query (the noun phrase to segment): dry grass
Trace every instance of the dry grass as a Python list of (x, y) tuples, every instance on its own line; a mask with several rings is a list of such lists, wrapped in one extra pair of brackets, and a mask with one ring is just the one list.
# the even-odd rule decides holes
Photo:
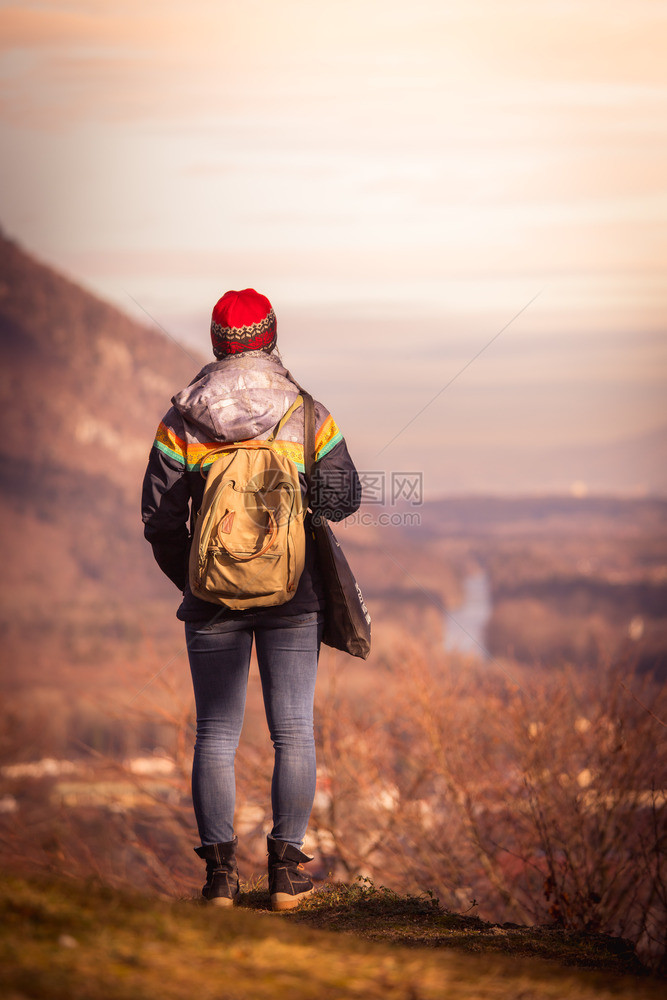
[[(185, 901), (170, 903), (79, 883), (39, 883), (4, 877), (0, 882), (0, 911), (4, 927), (0, 952), (0, 988), (8, 999), (41, 998), (52, 1000), (140, 1000), (147, 997), (241, 1000), (315, 1000), (321, 998), (365, 997), (386, 1000), (427, 1000), (445, 995), (452, 1000), (481, 1000), (506, 997), (587, 1000), (625, 996), (640, 1000), (664, 996), (664, 983), (651, 979), (563, 968), (551, 962), (515, 958), (487, 951), (473, 955), (417, 945), (408, 948), (386, 943), (370, 943), (351, 936), (304, 928), (297, 913), (288, 919), (261, 914), (248, 907), (223, 912)], [(390, 924), (393, 908), (403, 920), (411, 910), (434, 909), (432, 901), (403, 900), (367, 886), (357, 891), (350, 909), (370, 908), (365, 919), (381, 928)], [(326, 911), (346, 906), (344, 895), (338, 889), (318, 905)], [(316, 921), (317, 904), (307, 911), (309, 922)]]

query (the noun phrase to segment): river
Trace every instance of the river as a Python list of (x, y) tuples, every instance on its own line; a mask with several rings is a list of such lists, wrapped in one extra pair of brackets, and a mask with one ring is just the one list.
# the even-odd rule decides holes
[(484, 632), (492, 611), (491, 591), (487, 574), (481, 569), (467, 576), (464, 582), (464, 591), (462, 604), (445, 615), (444, 624), (444, 647), (447, 651), (472, 654), (483, 660), (488, 660), (489, 656), (484, 643)]

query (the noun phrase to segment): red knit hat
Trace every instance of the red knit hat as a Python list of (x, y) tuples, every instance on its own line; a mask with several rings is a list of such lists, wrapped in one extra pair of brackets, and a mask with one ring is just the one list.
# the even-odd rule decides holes
[(211, 337), (214, 355), (219, 358), (245, 351), (258, 350), (271, 351), (276, 343), (276, 331), (277, 327), (275, 314), (269, 299), (249, 287), (241, 291), (228, 291), (219, 300), (213, 309), (211, 326)]

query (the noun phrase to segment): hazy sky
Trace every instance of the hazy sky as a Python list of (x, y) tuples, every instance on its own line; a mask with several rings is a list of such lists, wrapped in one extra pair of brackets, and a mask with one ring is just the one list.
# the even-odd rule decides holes
[(0, 4), (2, 159), (0, 221), (10, 236), (132, 313), (142, 316), (132, 298), (176, 336), (207, 351), (210, 308), (226, 288), (253, 285), (270, 297), (278, 313), (280, 342), (290, 366), (335, 412), (364, 464), (534, 296), (539, 298), (382, 454), (389, 465), (426, 464), (434, 490), (448, 486), (436, 455), (466, 447), (482, 457), (506, 448), (603, 443), (665, 424), (667, 264), (667, 3), (650, 0), (459, 0), (236, 0), (73, 2)]

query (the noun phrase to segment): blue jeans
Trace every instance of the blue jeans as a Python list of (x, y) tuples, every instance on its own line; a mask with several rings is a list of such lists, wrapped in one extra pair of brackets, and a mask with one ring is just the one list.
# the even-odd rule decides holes
[(313, 721), (313, 704), (323, 618), (318, 612), (288, 616), (273, 615), (246, 611), (243, 616), (204, 626), (187, 623), (185, 630), (196, 705), (197, 728), (192, 777), (193, 804), (202, 844), (227, 843), (234, 838), (235, 779), (234, 762), (243, 722), (252, 643), (254, 635), (267, 722), (274, 748), (274, 766), (271, 791), (273, 826), (271, 836), (301, 848), (312, 808), (316, 783), (316, 769)]

